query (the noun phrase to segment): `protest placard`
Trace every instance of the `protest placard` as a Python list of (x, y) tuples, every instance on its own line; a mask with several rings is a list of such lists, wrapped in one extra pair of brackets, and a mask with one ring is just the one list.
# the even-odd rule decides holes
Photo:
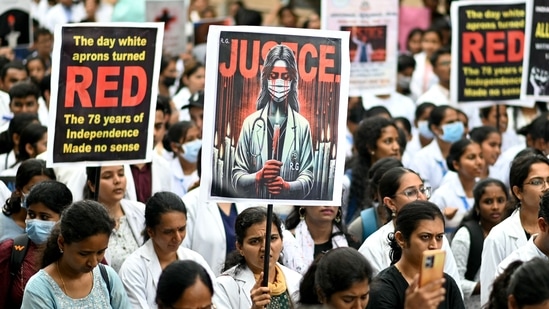
[(56, 28), (52, 64), (52, 89), (49, 120), (47, 161), (49, 166), (85, 162), (99, 164), (140, 163), (151, 160), (153, 145), (153, 128), (156, 102), (162, 45), (163, 24), (157, 23), (83, 24), (65, 24)]
[(8, 46), (15, 48), (19, 46), (23, 46), (27, 47), (32, 41), (32, 22), (30, 15), (31, 0), (2, 0), (0, 3), (0, 30), (1, 46)]
[(164, 22), (163, 54), (178, 55), (186, 51), (186, 44), (188, 40), (184, 35), (186, 33), (187, 11), (187, 6), (184, 0), (146, 0), (146, 20), (149, 22)]
[(209, 77), (206, 87), (204, 122), (213, 125), (204, 127), (203, 143), (201, 187), (203, 198), (214, 201), (225, 200), (264, 202), (270, 204), (319, 205), (341, 205), (341, 183), (345, 155), (344, 142), (349, 71), (348, 32), (264, 27), (233, 27), (211, 26), (209, 31), (206, 73)]
[(533, 0), (527, 2), (526, 24), (524, 54), (523, 65), (521, 94), (521, 98), (545, 101), (549, 100), (549, 64), (549, 1), (545, 0)]
[(349, 94), (353, 96), (359, 96), (364, 93), (379, 94), (389, 94), (395, 91), (396, 87), (397, 62), (398, 18), (399, 4), (397, 0), (375, 1), (351, 0), (328, 0), (322, 2), (322, 29), (346, 31), (350, 32), (349, 52), (352, 64), (350, 74)]
[(453, 3), (451, 8), (452, 30), (452, 64), (450, 93), (452, 101), (461, 103), (480, 102), (505, 102), (516, 105), (531, 105), (531, 101), (520, 101), (520, 95), (524, 44), (525, 40), (525, 23), (526, 7), (524, 0), (511, 0), (497, 1), (485, 0), (483, 1), (458, 1)]

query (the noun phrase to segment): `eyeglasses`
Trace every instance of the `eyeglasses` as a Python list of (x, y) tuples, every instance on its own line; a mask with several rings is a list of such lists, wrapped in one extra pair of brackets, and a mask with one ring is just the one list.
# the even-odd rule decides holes
[(431, 187), (420, 187), (419, 189), (415, 188), (409, 188), (403, 191), (398, 193), (399, 194), (406, 196), (409, 200), (413, 200), (415, 197), (415, 200), (419, 199), (419, 193), (423, 194), (428, 200), (431, 196)]
[(540, 177), (535, 177), (537, 178), (533, 178), (529, 181), (524, 183), (526, 185), (531, 185), (537, 187), (547, 188), (549, 183), (549, 178), (548, 178), (544, 180), (544, 179)]

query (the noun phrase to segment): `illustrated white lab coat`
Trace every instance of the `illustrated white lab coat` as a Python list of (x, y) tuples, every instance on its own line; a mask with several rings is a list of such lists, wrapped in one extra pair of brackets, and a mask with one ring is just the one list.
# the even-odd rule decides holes
[[(363, 243), (359, 249), (359, 252), (366, 257), (373, 269), (373, 277), (377, 276), (378, 273), (391, 265), (390, 252), (391, 250), (388, 238), (389, 234), (394, 232), (394, 225), (392, 221), (390, 221), (368, 237)], [(459, 288), (463, 297), (463, 292), (461, 291), (460, 278), (456, 263), (448, 240), (444, 234), (443, 244), (441, 249), (446, 251), (446, 255), (444, 268), (444, 272), (451, 276), (454, 280)]]
[[(214, 290), (213, 302), (218, 308), (243, 309), (248, 309), (252, 307), (252, 303), (250, 293), (256, 281), (253, 272), (246, 266), (240, 267), (234, 266), (217, 278)], [(299, 299), (299, 287), (302, 277), (300, 274), (282, 265), (276, 264), (281, 268), (285, 278), (288, 293), (295, 305)]]
[(520, 216), (520, 208), (513, 212), (511, 216), (492, 228), (490, 232), (484, 241), (482, 256), (482, 261), (480, 269), (481, 295), (481, 305), (483, 305), (488, 301), (490, 292), (492, 288), (491, 283), (497, 270), (497, 266), (508, 256), (514, 251), (527, 243), (526, 235), (521, 223)]
[[(143, 232), (145, 228), (145, 204), (137, 201), (133, 201), (125, 199), (120, 200), (121, 207), (126, 217), (128, 224), (137, 243), (139, 247), (144, 243), (144, 239)], [(104, 257), (108, 264), (110, 262), (111, 256), (108, 248), (106, 249)]]
[[(201, 201), (200, 196), (200, 190), (197, 188), (183, 196), (183, 202), (185, 203), (187, 211), (187, 233), (182, 245), (183, 246), (197, 252), (203, 256), (213, 271), (216, 276), (220, 275), (225, 261), (227, 252), (226, 239), (226, 235), (220, 211), (217, 203)], [(241, 213), (245, 209), (253, 205), (243, 204), (236, 204), (237, 213)]]
[[(158, 280), (162, 272), (161, 266), (153, 246), (153, 242), (150, 238), (146, 243), (128, 257), (120, 269), (119, 274), (133, 309), (134, 308), (157, 308), (156, 300), (156, 295)], [(192, 260), (198, 263), (204, 267), (212, 279), (212, 282), (215, 282), (215, 277), (209, 266), (201, 255), (187, 248), (180, 247), (177, 251), (177, 256), (178, 260)], [(231, 308), (229, 307), (218, 307), (221, 308)]]

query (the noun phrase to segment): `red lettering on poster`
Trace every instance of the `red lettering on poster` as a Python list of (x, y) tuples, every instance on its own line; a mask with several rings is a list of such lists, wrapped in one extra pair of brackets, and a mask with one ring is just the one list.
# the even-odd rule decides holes
[[(132, 107), (142, 103), (147, 91), (147, 76), (143, 67), (137, 66), (129, 66), (123, 68), (123, 75), (122, 90), (118, 81), (106, 80), (110, 76), (117, 76), (120, 72), (120, 67), (98, 67), (95, 79), (92, 69), (87, 67), (75, 66), (67, 66), (67, 84), (65, 94), (65, 107), (70, 108), (74, 107), (74, 102), (77, 95), (83, 108), (104, 107)], [(114, 91), (118, 94), (121, 90), (122, 94), (120, 98), (116, 97), (106, 97), (106, 91)], [(93, 83), (96, 87), (93, 101), (89, 89)], [(137, 93), (132, 96), (132, 89), (137, 89)], [(137, 83), (134, 88), (134, 81)]]
[(320, 58), (323, 61), (319, 61), (319, 80), (322, 82), (333, 82), (334, 80), (334, 74), (328, 73), (326, 73), (326, 69), (329, 68), (334, 68), (334, 62), (333, 58), (328, 58), (327, 55), (331, 54), (335, 54), (335, 48), (334, 46), (326, 45), (322, 45), (320, 48)]
[(118, 97), (109, 97), (105, 96), (106, 91), (110, 91), (117, 90), (118, 86), (118, 81), (108, 81), (107, 78), (109, 76), (116, 76), (120, 74), (120, 67), (99, 67), (97, 71), (97, 76), (98, 84), (96, 88), (95, 107), (116, 107), (118, 102)]
[[(335, 45), (315, 45), (310, 43), (306, 43), (301, 46), (295, 42), (282, 42), (281, 44), (286, 46), (292, 50), (298, 64), (299, 77), (304, 81), (312, 81), (316, 79), (322, 82), (339, 82), (340, 78), (339, 74), (329, 73), (331, 69), (335, 69)], [(232, 39), (230, 42), (230, 54), (227, 61), (220, 62), (219, 67), (220, 74), (224, 77), (230, 77), (239, 74), (246, 78), (257, 78), (258, 72), (262, 69), (259, 64), (264, 61), (270, 49), (280, 43), (272, 41), (261, 42), (257, 40), (251, 41), (244, 39)]]
[(522, 61), (524, 44), (524, 32), (517, 30), (512, 30), (507, 32), (499, 31), (492, 31), (484, 33), (478, 33), (466, 32), (462, 34), (462, 60), (463, 64), (469, 64), (473, 62), (482, 64), (485, 63), (496, 63), (517, 62)]
[(311, 81), (315, 79), (317, 72), (317, 68), (313, 67), (307, 72), (306, 69), (306, 65), (309, 61), (307, 57), (309, 54), (311, 58), (318, 58), (318, 53), (315, 47), (311, 44), (305, 44), (301, 50), (298, 60), (298, 67), (302, 68), (300, 76), (304, 81)]
[[(74, 107), (75, 94), (77, 94), (80, 99), (82, 107), (89, 108), (93, 107), (91, 99), (88, 91), (87, 90), (91, 85), (93, 81), (93, 73), (91, 69), (87, 67), (73, 66), (67, 66), (67, 83), (65, 97), (65, 107)], [(80, 81), (81, 82), (77, 82), (77, 77), (79, 77)]]

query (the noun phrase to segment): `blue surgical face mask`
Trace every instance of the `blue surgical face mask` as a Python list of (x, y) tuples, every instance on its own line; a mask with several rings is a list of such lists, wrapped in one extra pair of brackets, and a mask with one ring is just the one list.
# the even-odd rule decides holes
[(179, 154), (183, 159), (190, 163), (196, 163), (198, 159), (198, 153), (202, 146), (202, 141), (201, 139), (197, 139), (183, 144), (181, 147), (183, 151), (184, 152)]
[(418, 128), (419, 134), (425, 138), (429, 139), (433, 139), (434, 138), (434, 134), (432, 132), (429, 128), (429, 125), (427, 120), (421, 120), (423, 121), (418, 121)]
[(449, 143), (453, 143), (460, 140), (463, 136), (464, 132), (464, 126), (462, 122), (458, 121), (457, 122), (446, 124), (442, 126), (443, 134), (439, 137), (444, 141)]
[(26, 219), (26, 232), (31, 241), (32, 241), (36, 244), (44, 244), (47, 240), (50, 235), (53, 228), (56, 223), (55, 221), (47, 221), (35, 219)]

